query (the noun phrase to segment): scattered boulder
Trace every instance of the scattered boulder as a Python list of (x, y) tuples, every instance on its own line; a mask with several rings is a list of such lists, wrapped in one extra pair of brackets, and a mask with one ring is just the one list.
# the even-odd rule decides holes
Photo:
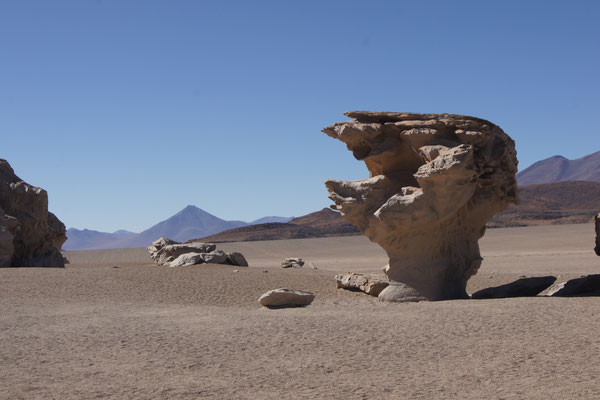
[(216, 250), (216, 244), (194, 242), (190, 243), (179, 243), (165, 237), (161, 237), (155, 241), (147, 248), (153, 261), (160, 266), (166, 265), (173, 267), (193, 265), (206, 263), (221, 264), (226, 264), (238, 266), (247, 267), (248, 263), (245, 258), (241, 253), (235, 252), (228, 254), (220, 250)]
[(285, 288), (281, 288), (277, 289), (271, 290), (264, 294), (259, 298), (259, 302), (262, 306), (275, 308), (308, 306), (312, 302), (315, 296), (313, 293)]
[(186, 253), (178, 256), (177, 258), (170, 262), (169, 267), (176, 267), (193, 265), (200, 264), (205, 262), (203, 255), (207, 253)]
[(471, 299), (477, 299), (510, 298), (513, 297), (531, 297), (537, 295), (552, 285), (556, 281), (556, 277), (552, 276), (545, 276), (541, 277), (537, 277), (523, 278), (508, 284), (495, 287), (492, 287), (480, 290), (472, 294)]
[(215, 250), (215, 251), (208, 253), (201, 253), (203, 259), (205, 263), (222, 264), (227, 264), (226, 260), (227, 262), (228, 257), (226, 253), (220, 250)]
[(390, 283), (385, 279), (365, 275), (356, 273), (345, 273), (347, 274), (336, 275), (335, 278), (337, 284), (337, 288), (341, 288), (349, 290), (360, 291), (373, 296), (378, 296), (384, 288), (385, 289)]
[(378, 297), (378, 301), (383, 302), (415, 302), (424, 301), (428, 299), (423, 296), (415, 289), (405, 284), (398, 282), (391, 283), (379, 293)]
[(600, 274), (594, 274), (572, 279), (566, 282), (560, 283), (554, 286), (549, 290), (547, 295), (550, 296), (557, 297), (595, 295), (600, 295)]
[(467, 298), (466, 285), (469, 278), (477, 272), (482, 262), (478, 241), (484, 234), (486, 222), (495, 214), (518, 200), (516, 183), (517, 161), (514, 141), (499, 127), (486, 120), (462, 115), (373, 112), (357, 111), (345, 113), (356, 120), (336, 123), (323, 129), (324, 133), (345, 143), (356, 159), (364, 161), (370, 173), (370, 178), (357, 181), (327, 180), (325, 184), (336, 209), (372, 241), (378, 243), (389, 255), (390, 261), (386, 272), (391, 284), (383, 292), (391, 293), (400, 290), (392, 286), (393, 282), (404, 283), (429, 300)]
[(596, 238), (596, 242), (595, 251), (598, 256), (600, 256), (600, 214), (599, 214), (595, 216), (595, 226)]
[(232, 252), (227, 255), (227, 260), (226, 260), (228, 264), (239, 266), (246, 267), (248, 266), (248, 262), (242, 254), (238, 252)]
[(281, 264), (282, 268), (300, 268), (304, 266), (305, 262), (300, 258), (285, 258), (283, 262)]
[(0, 267), (64, 267), (65, 260), (60, 251), (62, 245), (66, 240), (66, 229), (63, 223), (53, 214), (48, 211), (48, 196), (46, 190), (28, 184), (15, 175), (14, 171), (6, 160), (0, 158)]

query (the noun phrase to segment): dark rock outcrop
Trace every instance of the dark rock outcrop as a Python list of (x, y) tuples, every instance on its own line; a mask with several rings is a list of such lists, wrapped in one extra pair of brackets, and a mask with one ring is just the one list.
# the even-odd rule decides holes
[(53, 214), (48, 211), (48, 198), (46, 190), (28, 184), (15, 175), (14, 171), (6, 160), (0, 159), (0, 266), (27, 267), (64, 267), (65, 260), (60, 251), (62, 245), (66, 239), (66, 230), (64, 224)]

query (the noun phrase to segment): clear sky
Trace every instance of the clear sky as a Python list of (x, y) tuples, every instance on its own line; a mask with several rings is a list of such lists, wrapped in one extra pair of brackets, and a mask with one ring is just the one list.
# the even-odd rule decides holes
[(224, 219), (252, 220), (266, 215), (299, 216), (330, 205), (322, 180), (367, 178), (366, 168), (342, 144), (319, 132), (325, 126), (344, 119), (344, 110), (400, 111), (467, 114), (494, 121), (516, 140), (521, 169), (536, 161), (557, 154), (576, 159), (600, 149), (598, 118), (600, 114), (600, 1), (308, 1), (52, 0), (0, 0), (0, 158), (6, 158), (21, 178), (48, 191), (51, 209), (67, 226), (112, 231), (122, 228), (140, 232), (191, 203)]

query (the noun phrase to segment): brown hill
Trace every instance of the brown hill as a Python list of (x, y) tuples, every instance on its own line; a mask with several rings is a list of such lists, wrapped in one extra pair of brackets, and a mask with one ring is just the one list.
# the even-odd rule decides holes
[(518, 206), (512, 205), (506, 210), (494, 216), (488, 224), (489, 227), (500, 227), (555, 224), (588, 223), (600, 209), (600, 182), (574, 181), (523, 186), (519, 188), (520, 202)]
[(272, 223), (260, 224), (232, 229), (206, 237), (190, 240), (190, 242), (195, 241), (201, 241), (217, 243), (222, 242), (271, 240), (306, 238), (355, 235), (360, 234), (359, 230), (353, 225), (343, 219), (339, 213), (327, 208), (322, 209), (322, 210), (296, 218), (287, 223)]

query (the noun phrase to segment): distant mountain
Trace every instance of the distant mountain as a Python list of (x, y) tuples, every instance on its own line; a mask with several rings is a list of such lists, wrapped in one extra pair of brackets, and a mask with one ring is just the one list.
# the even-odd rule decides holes
[(517, 181), (520, 186), (568, 181), (585, 181), (600, 182), (600, 152), (597, 152), (575, 160), (569, 160), (562, 156), (555, 156), (535, 163), (526, 169), (517, 174)]
[(494, 216), (487, 225), (490, 227), (500, 227), (578, 223), (585, 223), (591, 221), (594, 215), (600, 211), (600, 183), (596, 182), (578, 181), (573, 181), (524, 186), (519, 188), (520, 205), (512, 205), (502, 212)]
[[(117, 248), (145, 247), (158, 238), (164, 236), (182, 242), (197, 237), (211, 235), (225, 230), (250, 225), (242, 221), (229, 221), (221, 219), (193, 205), (189, 205), (173, 216), (159, 223), (140, 233), (135, 233), (124, 230), (120, 230), (110, 233), (96, 231), (85, 229), (81, 230), (73, 228), (67, 230), (68, 239), (63, 246), (63, 250), (83, 250)], [(270, 216), (256, 220), (285, 221), (290, 218)]]
[(222, 242), (271, 240), (337, 236), (355, 235), (360, 234), (358, 228), (348, 222), (342, 217), (340, 213), (327, 208), (325, 208), (317, 212), (293, 219), (287, 223), (269, 223), (252, 225), (229, 230), (213, 235), (191, 240), (189, 241)]
[(63, 244), (62, 249), (64, 250), (99, 249), (112, 248), (114, 244), (122, 241), (126, 237), (130, 237), (123, 234), (100, 232), (98, 231), (85, 229), (81, 230), (74, 228), (69, 228), (66, 233), (68, 240)]
[(249, 223), (248, 225), (252, 225), (268, 223), (286, 223), (295, 218), (293, 217), (284, 217), (272, 216), (268, 216), (256, 220)]
[(127, 235), (137, 235), (137, 233), (125, 230), (118, 230), (114, 232), (111, 234), (116, 235), (124, 236)]

